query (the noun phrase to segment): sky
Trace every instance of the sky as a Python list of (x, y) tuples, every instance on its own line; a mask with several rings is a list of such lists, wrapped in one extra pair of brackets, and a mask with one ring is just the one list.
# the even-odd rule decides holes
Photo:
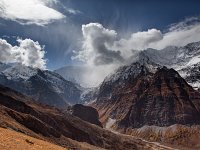
[(68, 65), (87, 65), (97, 67), (116, 68), (112, 66), (124, 64), (132, 54), (132, 50), (142, 50), (148, 48), (152, 48), (161, 49), (169, 45), (179, 46), (183, 46), (191, 42), (200, 41), (200, 1), (198, 0), (110, 0), (16, 0), (0, 0), (0, 61), (8, 63), (17, 62), (29, 66), (53, 70)]

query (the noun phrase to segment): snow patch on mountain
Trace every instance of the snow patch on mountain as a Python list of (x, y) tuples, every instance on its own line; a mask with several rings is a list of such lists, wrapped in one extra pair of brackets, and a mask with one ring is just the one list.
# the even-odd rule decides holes
[(174, 47), (172, 46), (162, 49), (163, 50), (149, 49), (140, 52), (144, 54), (139, 56), (143, 56), (139, 58), (142, 59), (145, 57), (148, 57), (149, 59), (150, 60), (163, 66), (167, 66), (168, 68), (172, 68), (178, 71), (183, 78), (194, 88), (196, 89), (200, 88), (200, 75), (199, 77), (200, 71), (200, 42), (194, 42), (196, 43), (191, 43), (183, 47)]
[(63, 77), (56, 73), (48, 70), (42, 70), (35, 68), (30, 67), (19, 64), (6, 64), (0, 63), (0, 84), (11, 88), (28, 96), (29, 96), (35, 100), (39, 101), (39, 102), (54, 106), (63, 108), (70, 104), (73, 104), (80, 103), (80, 96), (82, 92), (83, 89), (78, 85), (72, 82), (65, 80)]
[(21, 79), (23, 80), (27, 80), (34, 75), (38, 74), (37, 73), (37, 70), (30, 67), (29, 67), (22, 65), (19, 64), (15, 64), (7, 68), (0, 73), (4, 74), (7, 78), (7, 79), (12, 80), (17, 80)]
[(106, 129), (111, 129), (114, 124), (116, 123), (116, 119), (109, 118), (107, 122), (106, 123), (106, 127), (105, 125)]

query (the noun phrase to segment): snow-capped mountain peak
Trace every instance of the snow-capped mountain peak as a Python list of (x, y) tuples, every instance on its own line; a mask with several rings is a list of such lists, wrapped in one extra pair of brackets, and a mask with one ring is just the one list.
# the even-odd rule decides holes
[(3, 74), (8, 78), (6, 79), (13, 80), (18, 80), (16, 79), (21, 80), (19, 79), (23, 80), (27, 80), (31, 77), (35, 75), (36, 75), (38, 70), (34, 68), (29, 67), (19, 64), (14, 64), (12, 65), (1, 72)]
[(41, 70), (37, 68), (28, 67), (20, 64), (5, 64), (1, 63), (0, 66), (1, 71), (0, 74), (0, 84), (9, 87), (38, 101), (45, 104), (52, 105), (58, 107), (65, 107), (69, 104), (73, 104), (81, 102), (80, 101), (80, 97), (82, 90), (78, 85), (64, 79), (63, 77), (56, 73), (51, 71), (45, 70)]
[[(148, 59), (162, 66), (167, 66), (168, 68), (172, 68), (178, 71), (182, 77), (186, 79), (186, 80), (193, 88), (198, 89), (200, 86), (200, 75), (199, 77), (200, 71), (200, 66), (199, 68), (200, 62), (200, 42), (194, 42), (196, 43), (191, 43), (183, 47), (176, 47), (172, 46), (165, 48), (161, 50), (152, 49), (148, 49), (141, 52), (144, 55), (139, 55), (141, 56), (140, 58), (141, 60), (144, 56), (150, 58)], [(195, 74), (191, 73), (193, 72), (197, 72)]]

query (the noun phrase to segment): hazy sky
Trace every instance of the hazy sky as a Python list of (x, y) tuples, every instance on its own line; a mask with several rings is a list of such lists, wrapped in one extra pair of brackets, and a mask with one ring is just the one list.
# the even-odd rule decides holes
[(149, 47), (161, 49), (166, 46), (172, 45), (181, 46), (190, 42), (196, 41), (200, 41), (200, 1), (198, 0), (111, 0), (16, 0), (0, 0), (0, 53), (1, 51), (0, 61), (9, 62), (20, 62), (26, 65), (42, 68), (55, 69), (65, 65), (86, 64), (97, 66), (119, 63), (123, 63), (130, 56), (133, 49), (139, 50), (144, 49)]

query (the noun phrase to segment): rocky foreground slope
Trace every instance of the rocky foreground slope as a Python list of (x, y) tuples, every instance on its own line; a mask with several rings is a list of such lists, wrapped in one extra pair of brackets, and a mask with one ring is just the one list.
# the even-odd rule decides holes
[(0, 116), (1, 114), (0, 123), (0, 127), (8, 128), (25, 134), (36, 138), (48, 141), (48, 142), (56, 144), (69, 149), (74, 149), (81, 150), (88, 149), (86, 150), (103, 149), (132, 150), (139, 149), (144, 150), (159, 149), (157, 150), (171, 149), (171, 148), (157, 144), (148, 142), (128, 136), (117, 134), (101, 128), (97, 126), (84, 121), (68, 113), (65, 113), (60, 110), (51, 107), (38, 104), (24, 96), (7, 88), (0, 86)]
[(51, 150), (68, 150), (70, 149), (66, 149), (60, 146), (55, 145), (48, 142), (31, 137), (18, 132), (14, 131), (8, 129), (0, 128), (0, 137), (1, 135), (0, 142), (0, 150)]

